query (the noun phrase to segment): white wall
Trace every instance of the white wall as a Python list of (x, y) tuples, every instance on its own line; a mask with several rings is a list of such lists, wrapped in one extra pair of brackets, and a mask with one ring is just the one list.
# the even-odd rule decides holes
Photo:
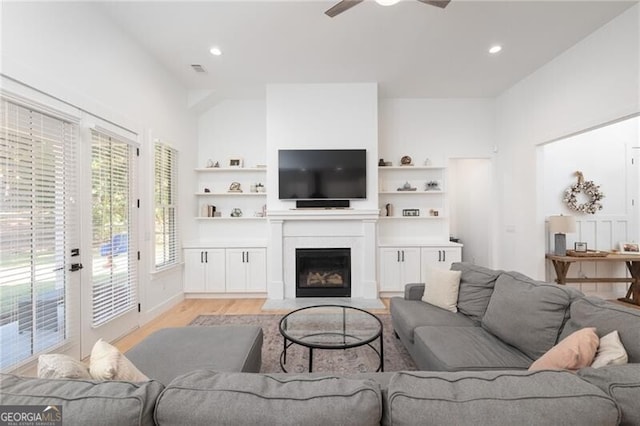
[(496, 180), (498, 196), (498, 228), (495, 233), (496, 267), (518, 270), (534, 277), (543, 278), (545, 245), (544, 218), (538, 191), (536, 145), (626, 116), (639, 111), (640, 7), (636, 5), (547, 64), (497, 98), (498, 154), (496, 158)]
[(423, 165), (427, 157), (433, 165), (446, 166), (449, 158), (459, 157), (472, 158), (487, 158), (493, 156), (493, 148), (496, 142), (495, 127), (495, 101), (491, 99), (381, 99), (379, 108), (380, 112), (379, 124), (380, 134), (380, 157), (398, 166), (402, 155), (410, 155), (416, 165)]
[[(118, 27), (111, 22), (99, 5), (79, 2), (64, 3), (52, 2), (2, 2), (2, 73), (110, 121), (137, 131), (141, 134), (143, 163), (141, 181), (142, 206), (145, 219), (141, 224), (140, 244), (143, 248), (140, 279), (140, 290), (143, 313), (141, 318), (144, 322), (182, 296), (182, 269), (178, 268), (152, 277), (149, 271), (151, 261), (151, 235), (153, 228), (151, 179), (152, 138), (160, 138), (171, 143), (179, 152), (179, 188), (193, 188), (193, 174), (183, 172), (192, 169), (196, 154), (193, 148), (196, 137), (196, 125), (186, 108), (186, 91), (143, 50)], [(184, 219), (192, 213), (183, 207), (192, 204), (192, 191), (181, 191), (179, 205), (180, 228), (188, 234), (192, 222)]]
[(360, 83), (358, 84), (281, 84), (267, 86), (267, 187), (272, 189), (268, 192), (267, 203), (269, 210), (285, 210), (296, 206), (293, 201), (279, 201), (277, 189), (278, 185), (277, 174), (278, 162), (277, 153), (278, 149), (305, 148), (326, 149), (367, 149), (367, 200), (351, 200), (351, 206), (356, 209), (377, 209), (378, 113), (377, 83)]

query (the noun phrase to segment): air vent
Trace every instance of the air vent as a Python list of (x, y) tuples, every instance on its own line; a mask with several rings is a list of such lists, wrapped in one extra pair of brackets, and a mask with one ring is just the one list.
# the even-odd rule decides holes
[(206, 71), (202, 65), (198, 64), (191, 64), (192, 69), (196, 72), (199, 73), (206, 73)]

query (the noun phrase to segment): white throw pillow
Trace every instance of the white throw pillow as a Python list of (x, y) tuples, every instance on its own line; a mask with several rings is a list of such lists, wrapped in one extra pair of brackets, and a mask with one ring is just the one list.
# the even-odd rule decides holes
[(615, 330), (601, 338), (596, 355), (591, 365), (594, 368), (598, 368), (610, 365), (617, 365), (626, 364), (628, 361), (628, 356), (625, 349), (620, 340), (618, 331)]
[(38, 359), (37, 372), (38, 378), (63, 379), (63, 378), (72, 379), (90, 379), (92, 378), (89, 372), (89, 368), (83, 363), (68, 355), (62, 354), (46, 354), (44, 355), (40, 355)]
[(95, 343), (91, 353), (90, 364), (90, 373), (94, 380), (119, 380), (136, 382), (149, 380), (150, 379), (137, 369), (118, 349), (101, 339)]
[(452, 312), (457, 312), (457, 302), (459, 290), (461, 271), (455, 271), (436, 268), (427, 268), (425, 283), (425, 288), (422, 301), (434, 305)]

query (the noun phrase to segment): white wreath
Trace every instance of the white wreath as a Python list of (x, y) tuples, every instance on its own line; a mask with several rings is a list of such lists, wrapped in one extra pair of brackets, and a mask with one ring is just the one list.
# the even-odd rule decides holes
[[(578, 182), (566, 190), (564, 196), (564, 201), (571, 210), (589, 214), (594, 214), (603, 208), (602, 204), (599, 202), (606, 196), (600, 191), (600, 187), (592, 181), (584, 181), (583, 174), (579, 171), (575, 173), (578, 177)], [(582, 204), (578, 204), (578, 194), (583, 193), (589, 197), (588, 201)]]

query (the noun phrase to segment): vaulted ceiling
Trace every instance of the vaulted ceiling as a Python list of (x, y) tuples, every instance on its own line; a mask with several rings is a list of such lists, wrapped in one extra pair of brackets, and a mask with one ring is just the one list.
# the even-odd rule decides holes
[[(331, 19), (323, 13), (337, 1), (300, 0), (296, 1), (234, 1), (210, 0), (191, 2), (179, 1), (101, 2), (95, 3), (143, 47), (188, 90), (214, 93), (219, 97), (261, 97), (268, 83), (291, 83), (378, 82), (381, 97), (492, 97), (496, 96), (637, 3), (633, 1), (509, 1), (454, 0), (442, 10), (414, 0), (404, 0), (393, 6), (385, 7), (368, 0)], [(503, 50), (494, 56), (487, 50), (495, 44), (503, 45)], [(214, 45), (222, 50), (222, 56), (213, 56), (208, 51)], [(206, 73), (194, 73), (191, 64), (201, 64)]]

